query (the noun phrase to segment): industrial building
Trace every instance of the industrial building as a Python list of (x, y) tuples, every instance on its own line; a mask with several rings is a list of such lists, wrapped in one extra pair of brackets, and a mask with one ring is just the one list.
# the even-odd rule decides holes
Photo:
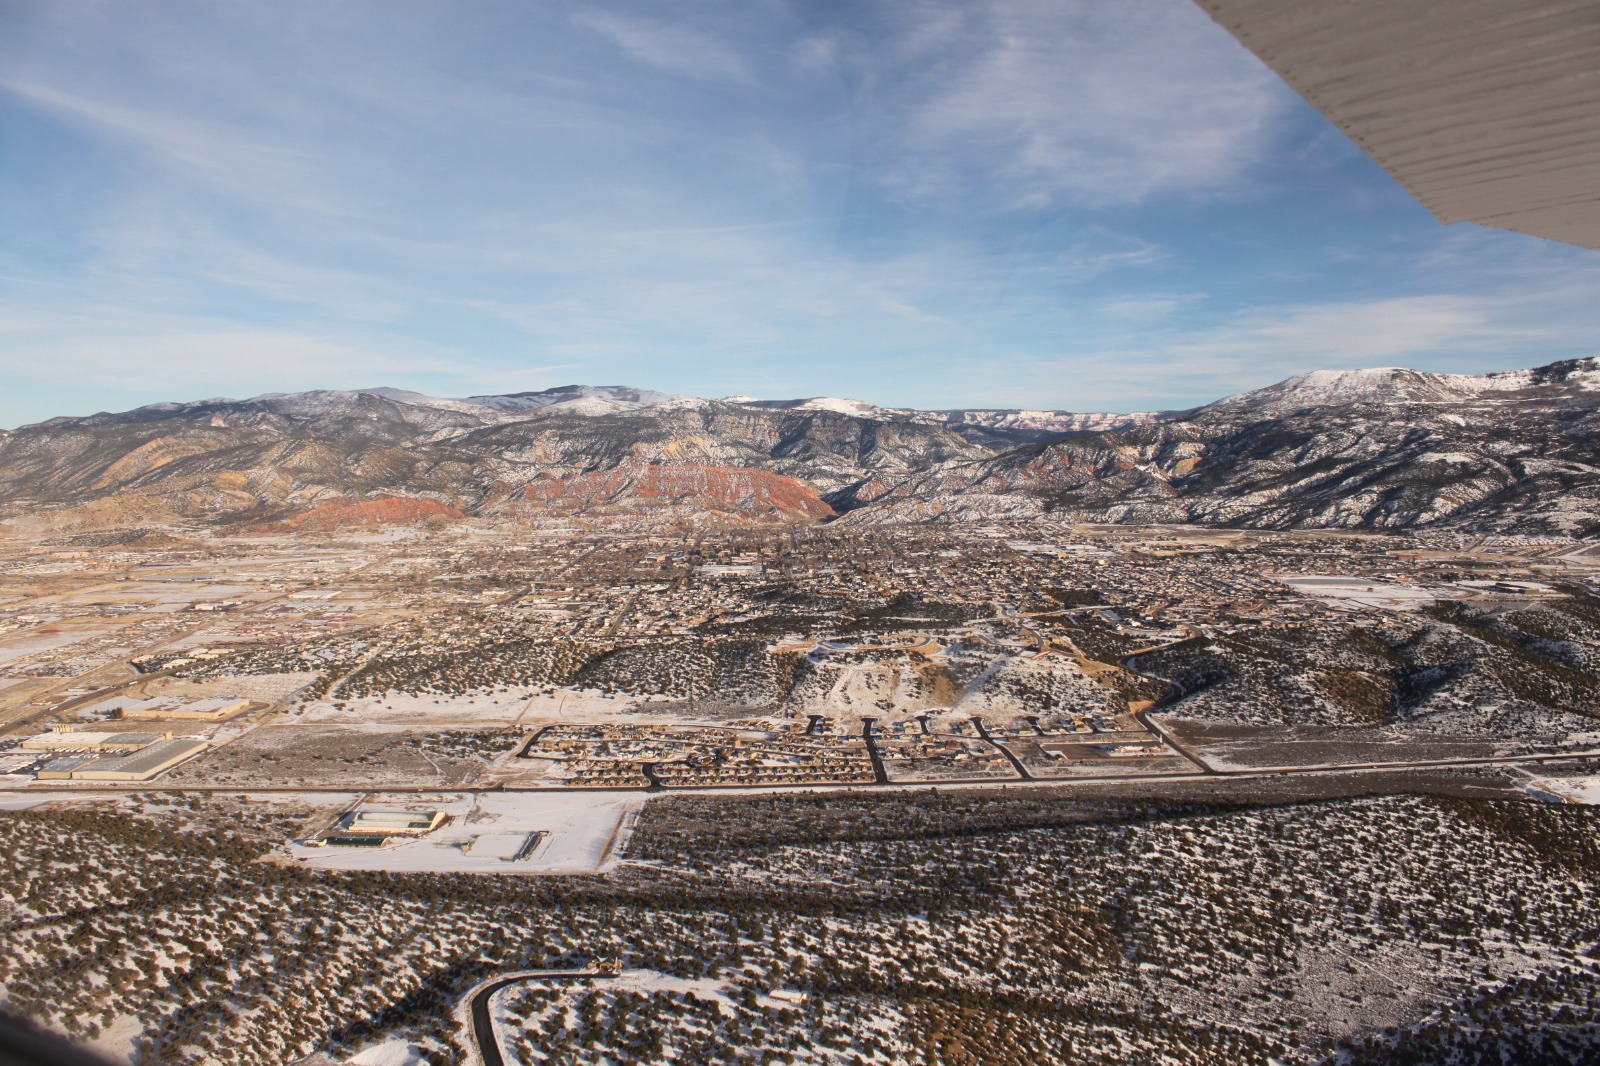
[(51, 758), (35, 767), (34, 775), (37, 780), (71, 780), (79, 770), (92, 763), (98, 761), (99, 757), (91, 754), (74, 754), (70, 755), (61, 755)]
[(213, 698), (185, 701), (162, 700), (142, 701), (120, 704), (122, 717), (128, 719), (150, 719), (223, 721), (242, 714), (251, 707), (252, 701), (244, 699)]
[(130, 754), (99, 759), (71, 773), (72, 780), (143, 782), (198, 754), (209, 746), (207, 741), (194, 738), (173, 738), (159, 741)]
[(45, 758), (33, 768), (36, 779), (44, 780), (145, 781), (198, 754), (208, 746), (207, 740), (189, 737), (174, 737), (172, 733), (151, 733), (79, 731), (70, 726), (58, 726), (46, 733), (23, 741), (20, 748)]
[(75, 730), (72, 726), (58, 726), (43, 734), (24, 740), (20, 746), (23, 750), (36, 751), (122, 752), (134, 752), (164, 739), (171, 738), (171, 734), (120, 732), (113, 733)]

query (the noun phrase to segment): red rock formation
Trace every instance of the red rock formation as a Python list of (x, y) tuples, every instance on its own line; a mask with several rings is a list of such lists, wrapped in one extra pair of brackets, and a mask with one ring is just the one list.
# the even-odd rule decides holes
[(818, 520), (834, 517), (835, 511), (809, 486), (792, 478), (752, 468), (705, 465), (658, 465), (627, 462), (609, 470), (588, 472), (565, 477), (541, 476), (522, 488), (521, 498), (566, 510), (612, 505), (639, 507), (689, 505), (748, 514), (775, 513)]

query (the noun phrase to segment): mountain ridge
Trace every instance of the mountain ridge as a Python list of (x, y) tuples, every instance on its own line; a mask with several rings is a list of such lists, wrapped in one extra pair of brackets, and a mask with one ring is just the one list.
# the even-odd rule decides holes
[[(244, 400), (217, 398), (46, 420), (0, 434), (0, 519), (67, 528), (146, 521), (203, 522), (223, 528), (321, 529), (336, 524), (533, 512), (561, 516), (652, 520), (692, 513), (729, 521), (964, 521), (1056, 514), (1096, 521), (1155, 521), (1280, 528), (1393, 529), (1435, 524), (1588, 538), (1600, 530), (1600, 363), (1590, 358), (1484, 375), (1437, 374), (1400, 368), (1316, 371), (1185, 411), (1119, 414), (987, 409), (915, 410), (828, 397), (795, 400), (709, 399), (625, 386), (575, 386), (447, 399), (389, 387), (265, 394)], [(428, 500), (428, 507), (391, 503), (360, 510), (363, 500)]]

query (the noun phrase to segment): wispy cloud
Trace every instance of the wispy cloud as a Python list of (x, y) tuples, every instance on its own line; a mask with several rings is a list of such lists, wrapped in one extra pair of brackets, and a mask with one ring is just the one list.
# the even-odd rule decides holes
[(873, 133), (888, 150), (882, 177), (897, 193), (915, 201), (982, 190), (1009, 207), (1030, 207), (1063, 201), (1093, 206), (1137, 203), (1162, 192), (1217, 191), (1235, 182), (1273, 148), (1278, 125), (1296, 101), (1291, 91), (1192, 5), (1143, 0), (1112, 4), (1073, 0), (1002, 0), (978, 5), (948, 2), (902, 7), (888, 46), (856, 50), (856, 61), (881, 73), (884, 56), (900, 58), (899, 78), (872, 78), (867, 91), (883, 109)]
[(0, 79), (0, 92), (11, 92), (63, 119), (115, 142), (118, 152), (176, 170), (187, 180), (236, 201), (246, 201), (263, 208), (320, 214), (338, 210), (315, 180), (320, 168), (309, 147), (275, 143), (260, 134), (246, 136), (238, 126), (160, 112), (124, 101), (81, 95), (61, 88), (34, 82)]
[(86, 306), (73, 309), (74, 329), (69, 333), (61, 328), (62, 311), (31, 314), (12, 308), (1, 331), (13, 349), (6, 368), (14, 379), (74, 383), (87, 390), (182, 398), (197, 390), (228, 388), (232, 382), (260, 388), (274, 379), (301, 381), (335, 378), (344, 383), (374, 375), (416, 376), (460, 370), (451, 360), (417, 345), (405, 350), (375, 348), (352, 336), (266, 324), (253, 326), (229, 320)]
[(662, 71), (691, 78), (718, 81), (749, 82), (751, 78), (749, 68), (741, 55), (709, 34), (681, 25), (648, 18), (633, 17), (617, 13), (587, 10), (572, 16), (574, 24), (602, 35), (634, 60)]

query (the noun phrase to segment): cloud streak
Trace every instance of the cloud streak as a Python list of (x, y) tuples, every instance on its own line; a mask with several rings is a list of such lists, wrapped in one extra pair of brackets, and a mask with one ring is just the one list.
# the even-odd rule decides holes
[(574, 24), (603, 36), (629, 57), (649, 67), (672, 74), (698, 79), (747, 83), (751, 81), (750, 70), (741, 56), (708, 34), (655, 19), (638, 18), (608, 12), (582, 11), (571, 17)]
[[(882, 113), (873, 134), (886, 148), (882, 178), (897, 194), (918, 202), (983, 189), (1000, 205), (1015, 208), (1038, 207), (1063, 201), (1088, 205), (1135, 204), (1163, 192), (1216, 192), (1239, 180), (1267, 151), (1296, 98), (1280, 81), (1192, 5), (1141, 0), (1115, 4), (1021, 0), (974, 5), (952, 2), (902, 7), (888, 43), (852, 52)], [(882, 77), (886, 57), (900, 66), (893, 77)]]

